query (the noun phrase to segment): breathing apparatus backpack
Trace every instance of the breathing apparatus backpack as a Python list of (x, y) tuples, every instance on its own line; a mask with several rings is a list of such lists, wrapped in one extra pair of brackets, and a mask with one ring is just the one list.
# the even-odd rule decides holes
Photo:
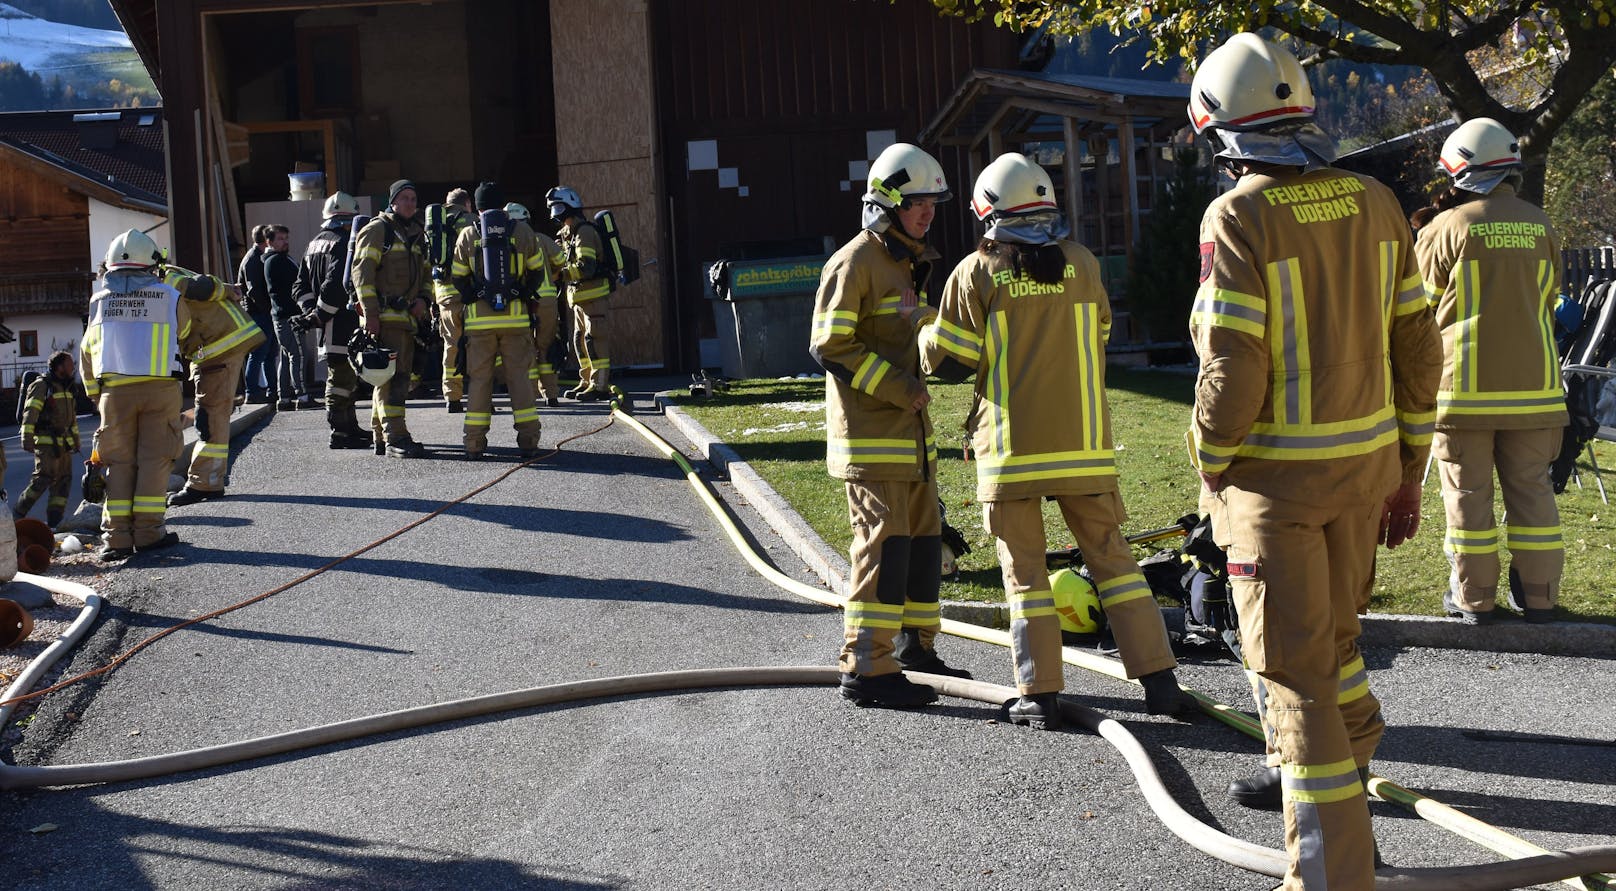
[(603, 255), (599, 260), (602, 275), (618, 284), (627, 285), (637, 281), (640, 276), (639, 251), (624, 245), (611, 210), (600, 210), (594, 217), (593, 224), (600, 234), (603, 245)]
[[(352, 271), (357, 237), (360, 232), (373, 218), (369, 215), (358, 214), (353, 217), (343, 263), (342, 285), (351, 302), (357, 300), (357, 293), (352, 277)], [(389, 227), (387, 231), (388, 243), (384, 245), (384, 252), (390, 245), (392, 232)]]
[(512, 245), (510, 236), (512, 225), (508, 214), (501, 208), (491, 208), (480, 213), (477, 225), (481, 245), (482, 279), (473, 299), (486, 300), (493, 311), (504, 312), (510, 301), (519, 298), (510, 271)]
[(452, 263), (454, 244), (446, 220), (446, 208), (441, 204), (429, 204), (425, 210), (425, 226), (428, 261), (432, 269), (433, 281), (440, 281), (445, 278)]
[(43, 377), (43, 373), (37, 370), (30, 370), (23, 373), (18, 380), (15, 423), (19, 426), (22, 424), (26, 411), (27, 394), (33, 383)]

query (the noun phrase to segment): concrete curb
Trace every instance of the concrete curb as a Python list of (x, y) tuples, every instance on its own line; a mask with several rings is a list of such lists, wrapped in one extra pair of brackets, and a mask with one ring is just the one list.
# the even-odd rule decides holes
[[(1370, 614), (1361, 617), (1365, 644), (1406, 648), (1420, 647), (1616, 658), (1616, 626), (1567, 622), (1528, 624), (1512, 615), (1488, 626), (1469, 626), (1452, 619), (1418, 616)], [(654, 400), (665, 416), (706, 460), (730, 479), (737, 492), (761, 514), (766, 522), (832, 591), (844, 597), (850, 568), (846, 558), (832, 550), (767, 482), (739, 458), (738, 454), (673, 403), (666, 393), (658, 393)], [(944, 617), (987, 627), (1008, 628), (1007, 605), (945, 601), (941, 606)]]

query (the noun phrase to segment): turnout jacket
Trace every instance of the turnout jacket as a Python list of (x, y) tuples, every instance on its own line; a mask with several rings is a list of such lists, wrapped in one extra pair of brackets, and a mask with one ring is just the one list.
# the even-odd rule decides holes
[(612, 291), (612, 282), (602, 274), (600, 261), (603, 245), (598, 231), (594, 225), (578, 216), (572, 216), (558, 231), (558, 241), (564, 256), (562, 273), (570, 302), (575, 305), (605, 297)]
[(81, 446), (76, 414), (76, 395), (71, 382), (63, 382), (48, 372), (32, 383), (25, 395), (24, 414), (20, 428), (21, 446), (26, 452), (42, 448), (55, 448), (65, 452), (76, 452)]
[[(890, 230), (885, 235), (863, 230), (833, 255), (824, 267), (816, 298), (809, 352), (826, 372), (827, 460), (829, 475), (846, 480), (926, 480), (933, 472), (937, 455), (929, 412), (909, 409), (920, 385), (917, 334), (920, 326), (934, 318), (936, 310), (924, 305), (924, 287), (937, 253)], [(904, 291), (915, 290), (922, 302), (911, 322), (905, 322), (897, 311)]]
[(535, 297), (535, 278), (541, 283), (548, 278), (548, 259), (534, 231), (524, 220), (511, 223), (507, 274), (513, 286), (504, 311), (496, 312), (488, 301), (479, 298), (478, 291), (486, 280), (483, 264), (483, 235), (479, 221), (462, 230), (456, 242), (451, 277), (465, 302), (464, 330), (467, 336), (498, 329), (525, 329), (531, 325), (527, 297)]
[(1415, 260), (1411, 232), (1391, 191), (1373, 178), (1330, 168), (1248, 175), (1208, 207), (1200, 229), (1201, 281), (1190, 316), (1190, 332), (1201, 362), (1189, 440), (1192, 464), (1203, 473), (1222, 473), (1226, 482), (1275, 499), (1378, 502), (1400, 483), (1419, 480), (1434, 430), (1436, 388), (1442, 362), (1438, 337)]
[(324, 352), (328, 355), (347, 355), (349, 340), (359, 324), (358, 314), (350, 305), (350, 297), (344, 285), (344, 267), (350, 236), (350, 220), (334, 219), (327, 222), (308, 244), (301, 262), (295, 290), (300, 304), (313, 306), (318, 320), (324, 327)]
[(118, 270), (107, 273), (103, 289), (91, 296), (88, 323), (81, 345), (80, 366), (88, 397), (97, 399), (103, 389), (150, 381), (171, 381), (178, 387), (182, 376), (181, 343), (190, 337), (191, 317), (189, 301), (181, 299), (179, 292), (148, 271)]
[(178, 268), (170, 268), (165, 275), (164, 281), (180, 292), (191, 315), (191, 324), (187, 333), (181, 338), (181, 353), (196, 367), (230, 356), (242, 355), (262, 345), (268, 336), (238, 305), (232, 288), (217, 277), (192, 273)]
[[(407, 311), (414, 298), (431, 299), (426, 289), (431, 279), (422, 224), (415, 218), (403, 219), (390, 210), (379, 214), (357, 233), (351, 279), (365, 316), (379, 315), (383, 328), (414, 329), (414, 322)], [(389, 226), (394, 234), (388, 238)]]
[(924, 327), (920, 336), (921, 367), (927, 372), (953, 381), (976, 375), (975, 395), (966, 422), (977, 469), (977, 501), (990, 502), (1062, 494), (1088, 494), (1116, 490), (1117, 482), (1109, 409), (1105, 393), (1105, 351), (1112, 320), (1109, 302), (1100, 278), (1098, 261), (1085, 247), (1067, 240), (1057, 243), (1066, 257), (1063, 281), (1047, 285), (1013, 269), (1008, 254), (973, 252), (959, 263), (945, 284), (937, 321)]
[(1445, 360), (1438, 394), (1436, 427), (1446, 429), (1534, 429), (1564, 426), (1568, 419), (1553, 334), (1553, 308), (1559, 288), (1560, 243), (1544, 211), (1517, 196), (1512, 185), (1498, 185), (1494, 191), (1438, 214), (1421, 232), (1415, 251), (1441, 334)]

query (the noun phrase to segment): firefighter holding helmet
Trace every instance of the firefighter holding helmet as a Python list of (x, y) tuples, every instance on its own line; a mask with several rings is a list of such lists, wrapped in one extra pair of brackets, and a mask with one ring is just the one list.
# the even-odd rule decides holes
[(190, 335), (190, 311), (178, 290), (157, 277), (163, 257), (150, 237), (133, 228), (113, 239), (106, 252), (104, 286), (91, 297), (80, 362), (88, 396), (98, 399), (101, 422), (94, 436), (94, 454), (106, 471), (102, 527), (106, 538), (96, 555), (106, 563), (178, 544), (178, 535), (165, 529), (167, 483), (172, 465), (181, 448), (182, 377), (181, 342)]
[(396, 356), (395, 374), (390, 382), (373, 395), (372, 428), (378, 454), (404, 459), (424, 457), (425, 449), (411, 437), (406, 421), (406, 406), (415, 347), (415, 319), (425, 315), (430, 275), (422, 226), (417, 214), (417, 191), (412, 181), (399, 179), (389, 187), (389, 207), (355, 233), (351, 276), (360, 308), (363, 330)]
[(941, 521), (935, 472), (937, 453), (927, 406), (931, 398), (920, 375), (917, 336), (920, 326), (936, 315), (923, 298), (937, 253), (924, 242), (938, 205), (951, 197), (941, 165), (919, 147), (900, 143), (886, 148), (870, 167), (860, 232), (826, 262), (816, 298), (809, 350), (826, 373), (827, 459), (830, 474), (845, 481), (852, 531), (850, 592), (844, 615), (844, 640), (839, 659), (842, 696), (857, 703), (911, 708), (936, 701), (935, 688), (909, 681), (900, 668), (969, 678), (969, 673), (948, 667), (937, 655), (933, 645), (940, 626)]
[(1201, 62), (1191, 86), (1189, 118), (1237, 185), (1211, 203), (1201, 222), (1200, 283), (1189, 321), (1200, 364), (1189, 441), (1192, 462), (1203, 481), (1219, 544), (1225, 547), (1246, 667), (1252, 675), (1281, 793), (1289, 866), (1282, 888), (1370, 889), (1375, 883), (1376, 852), (1366, 797), (1368, 766), (1384, 727), (1358, 647), (1358, 608), (1369, 599), (1378, 540), (1395, 547), (1417, 530), (1420, 480), (1433, 428), (1441, 350), (1415, 258), (1411, 232), (1391, 191), (1372, 178), (1335, 169), (1336, 143), (1313, 122), (1314, 98), (1302, 67), (1292, 53), (1249, 32), (1235, 35)]
[(1189, 717), (1196, 706), (1177, 686), (1167, 631), (1151, 590), (1119, 528), (1126, 517), (1118, 487), (1105, 383), (1105, 345), (1113, 319), (1096, 258), (1069, 237), (1071, 226), (1056, 204), (1052, 182), (1044, 170), (1021, 154), (1008, 153), (991, 163), (975, 182), (970, 208), (988, 228), (979, 248), (956, 265), (944, 288), (938, 317), (919, 337), (922, 368), (950, 382), (977, 376), (978, 401), (968, 416), (985, 528), (995, 536), (1011, 618), (1012, 659), (1020, 699), (1008, 707), (1011, 722), (1052, 729), (1062, 726), (1055, 695), (1063, 689), (1060, 626), (1045, 557), (1047, 543), (1041, 506), (1046, 497), (1055, 501), (1079, 546), (1120, 649), (1127, 676), (1141, 680), (1148, 713)]
[(1496, 468), (1507, 518), (1506, 537), (1511, 559), (1509, 601), (1530, 622), (1551, 622), (1565, 560), (1560, 523), (1548, 468), (1559, 452), (1567, 414), (1552, 333), (1560, 254), (1558, 239), (1545, 212), (1517, 196), (1522, 163), (1518, 139), (1497, 121), (1482, 117), (1462, 123), (1445, 141), (1440, 160), (1453, 185), (1436, 206), (1448, 206), (1423, 229), (1417, 245), (1418, 262), (1434, 304), (1445, 356), (1432, 449), (1438, 459), (1447, 526), (1444, 549), (1453, 568), (1444, 598), (1445, 612), (1473, 625), (1492, 621), (1500, 573), (1500, 540), (1494, 516), (1492, 479)]

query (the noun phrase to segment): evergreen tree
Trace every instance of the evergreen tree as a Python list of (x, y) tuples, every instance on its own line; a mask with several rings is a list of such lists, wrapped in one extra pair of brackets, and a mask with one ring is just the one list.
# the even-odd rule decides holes
[(1172, 175), (1158, 190), (1128, 272), (1126, 291), (1130, 309), (1153, 342), (1182, 342), (1187, 338), (1188, 318), (1199, 280), (1199, 227), (1204, 212), (1216, 193), (1208, 169), (1201, 164), (1199, 153), (1183, 147), (1176, 153)]
[(13, 62), (0, 62), (0, 111), (25, 111), (38, 110), (45, 107), (45, 89), (42, 81), (38, 74), (29, 72), (20, 64)]

